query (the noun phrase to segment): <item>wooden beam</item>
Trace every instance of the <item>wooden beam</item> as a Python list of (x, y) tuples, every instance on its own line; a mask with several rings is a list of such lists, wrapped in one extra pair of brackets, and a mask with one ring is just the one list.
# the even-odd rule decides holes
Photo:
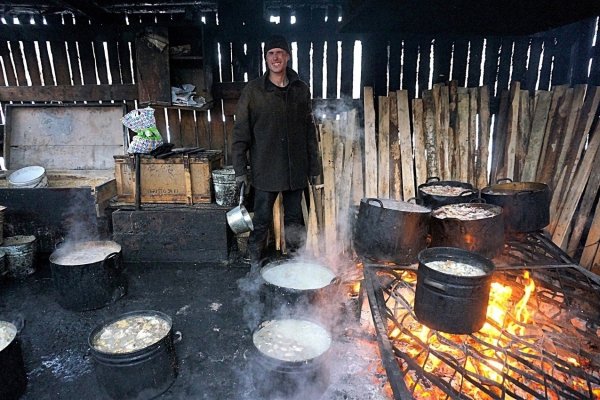
[(369, 198), (377, 198), (377, 185), (378, 181), (377, 176), (377, 154), (376, 135), (375, 128), (376, 120), (374, 104), (374, 96), (372, 87), (368, 86), (364, 88), (364, 131), (365, 139), (365, 195)]
[(0, 87), (0, 101), (71, 101), (126, 100), (133, 100), (137, 99), (138, 91), (137, 85), (133, 84), (127, 84), (125, 85), (89, 85), (73, 86), (69, 85), (49, 86), (20, 86)]
[(389, 177), (390, 166), (390, 100), (387, 96), (379, 96), (378, 100), (379, 114), (378, 153), (378, 197), (383, 198), (390, 198), (390, 175)]

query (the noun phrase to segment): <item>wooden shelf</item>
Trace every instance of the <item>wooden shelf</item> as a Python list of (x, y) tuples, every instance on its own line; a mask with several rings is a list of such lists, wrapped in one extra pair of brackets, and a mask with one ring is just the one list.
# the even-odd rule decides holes
[(154, 103), (141, 103), (140, 105), (144, 106), (168, 108), (173, 109), (189, 110), (198, 111), (207, 111), (212, 108), (215, 100), (211, 100), (200, 107), (189, 106), (185, 105), (174, 104)]

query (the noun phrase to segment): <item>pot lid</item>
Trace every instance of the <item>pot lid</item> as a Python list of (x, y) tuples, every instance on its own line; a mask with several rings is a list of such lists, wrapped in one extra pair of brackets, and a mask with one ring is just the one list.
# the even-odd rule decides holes
[(80, 265), (94, 263), (102, 261), (109, 255), (113, 253), (117, 253), (121, 251), (121, 246), (117, 243), (113, 241), (87, 241), (83, 242), (69, 243), (63, 245), (50, 256), (50, 261), (55, 264), (67, 266), (70, 265)]
[(309, 262), (296, 261), (290, 262), (267, 264), (261, 271), (261, 275), (264, 280), (269, 283), (281, 287), (299, 290), (313, 290), (322, 288), (328, 286), (335, 279), (336, 275), (328, 268), (320, 264)]
[(311, 321), (296, 319), (283, 319), (281, 320), (273, 320), (264, 322), (253, 334), (253, 344), (261, 353), (269, 357), (288, 362), (299, 362), (306, 361), (317, 358), (323, 354), (330, 348), (332, 341), (331, 336), (327, 330), (321, 326)]

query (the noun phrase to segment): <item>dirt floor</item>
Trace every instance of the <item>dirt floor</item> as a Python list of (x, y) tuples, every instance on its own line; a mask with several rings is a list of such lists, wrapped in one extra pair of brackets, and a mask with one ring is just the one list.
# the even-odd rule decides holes
[[(252, 329), (266, 317), (260, 299), (254, 291), (257, 282), (247, 277), (248, 268), (239, 263), (228, 266), (218, 264), (128, 264), (125, 270), (129, 287), (126, 295), (114, 303), (94, 311), (77, 312), (65, 310), (57, 303), (48, 261), (38, 261), (34, 274), (21, 281), (7, 280), (0, 282), (0, 319), (25, 322), (19, 335), (28, 377), (28, 386), (23, 399), (109, 399), (103, 388), (98, 384), (88, 345), (88, 336), (96, 326), (125, 312), (143, 310), (157, 310), (168, 314), (173, 319), (173, 330), (181, 333), (182, 339), (174, 345), (180, 372), (171, 387), (157, 398), (164, 399), (223, 399), (234, 400), (276, 398), (257, 391), (257, 382), (268, 383), (271, 375), (257, 372), (257, 366), (251, 362)], [(326, 385), (317, 390), (311, 383), (304, 383), (291, 395), (284, 398), (337, 400), (342, 399), (353, 400), (388, 399), (390, 392), (380, 360), (366, 299), (359, 319), (355, 312), (357, 303), (342, 295), (332, 300), (331, 312), (336, 315), (322, 319), (332, 333), (333, 343), (327, 358)]]

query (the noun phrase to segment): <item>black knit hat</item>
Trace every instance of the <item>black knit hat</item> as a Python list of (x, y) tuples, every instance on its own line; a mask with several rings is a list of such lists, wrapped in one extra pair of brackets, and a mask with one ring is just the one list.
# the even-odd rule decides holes
[(290, 55), (290, 51), (286, 40), (283, 36), (277, 35), (273, 35), (275, 36), (272, 36), (266, 41), (264, 50), (265, 54), (265, 57), (268, 51), (274, 48), (280, 48), (284, 50)]

